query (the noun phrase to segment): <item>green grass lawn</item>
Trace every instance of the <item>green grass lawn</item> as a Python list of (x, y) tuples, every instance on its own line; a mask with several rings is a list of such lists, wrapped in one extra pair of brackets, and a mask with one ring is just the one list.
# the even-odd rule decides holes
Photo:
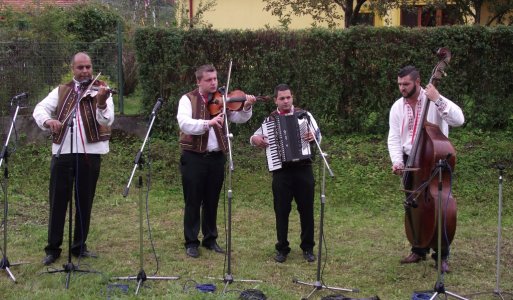
[[(270, 186), (271, 177), (266, 168), (264, 154), (247, 145), (248, 136), (242, 135), (234, 137), (234, 171), (232, 175), (232, 244), (231, 271), (235, 281), (226, 288), (230, 291), (223, 295), (223, 277), (227, 270), (226, 257), (201, 248), (198, 260), (186, 257), (183, 245), (183, 200), (178, 166), (179, 156), (177, 141), (153, 138), (149, 141), (142, 171), (137, 171), (128, 196), (124, 198), (122, 194), (134, 165), (134, 158), (141, 145), (140, 139), (117, 134), (111, 142), (111, 152), (104, 158), (94, 206), (88, 245), (89, 249), (99, 254), (99, 259), (72, 260), (82, 270), (95, 270), (93, 274), (71, 273), (69, 290), (65, 289), (66, 273), (43, 274), (66, 263), (66, 254), (49, 268), (42, 265), (47, 232), (50, 145), (21, 145), (9, 158), (9, 181), (6, 187), (9, 202), (7, 255), (11, 263), (28, 262), (11, 268), (18, 281), (15, 285), (2, 270), (0, 277), (0, 296), (6, 299), (237, 299), (241, 290), (260, 289), (270, 299), (299, 299), (309, 293), (313, 288), (293, 283), (293, 279), (315, 283), (317, 264), (304, 262), (299, 247), (299, 220), (295, 208), (291, 213), (289, 235), (292, 251), (284, 264), (274, 262), (275, 225)], [(325, 220), (321, 280), (326, 286), (359, 289), (359, 293), (342, 292), (347, 296), (362, 297), (377, 295), (382, 299), (410, 299), (413, 291), (432, 290), (438, 278), (431, 259), (412, 265), (399, 265), (399, 259), (408, 254), (410, 246), (404, 234), (404, 213), (399, 178), (391, 174), (385, 136), (356, 136), (324, 137), (323, 144), (335, 176), (326, 178)], [(506, 291), (513, 291), (513, 210), (512, 198), (513, 136), (510, 132), (488, 133), (453, 130), (452, 140), (458, 152), (453, 189), (458, 205), (458, 224), (450, 258), (452, 272), (444, 276), (446, 290), (462, 295), (483, 291), (493, 291), (495, 285), (498, 194), (498, 173), (494, 166), (500, 161), (506, 165), (503, 192), (503, 231), (501, 271), (501, 288)], [(118, 276), (137, 276), (140, 267), (139, 244), (139, 202), (142, 198), (149, 211), (144, 210), (143, 268), (148, 276), (180, 276), (178, 280), (165, 281), (147, 280), (135, 297), (136, 282), (112, 279)], [(221, 246), (226, 245), (227, 185), (220, 201), (218, 220)], [(193, 288), (195, 283), (215, 283), (218, 290), (212, 294), (199, 293)], [(339, 292), (323, 289), (314, 293), (313, 300)], [(318, 191), (322, 180), (320, 164), (317, 158), (315, 171)], [(316, 226), (319, 221), (320, 195), (316, 192)], [(129, 286), (126, 293), (112, 284), (125, 284)], [(148, 212), (153, 243), (150, 240), (146, 218)], [(240, 282), (239, 279), (254, 279), (262, 282)], [(137, 187), (138, 177), (142, 176), (143, 188)], [(491, 294), (472, 299), (494, 299)], [(67, 254), (67, 237), (66, 233), (63, 253)], [(149, 186), (149, 196), (144, 193)]]

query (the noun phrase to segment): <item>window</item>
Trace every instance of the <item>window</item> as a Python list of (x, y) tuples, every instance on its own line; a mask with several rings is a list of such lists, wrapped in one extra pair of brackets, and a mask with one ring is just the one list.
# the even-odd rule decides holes
[(457, 8), (453, 5), (448, 5), (443, 9), (425, 6), (417, 6), (414, 8), (405, 8), (401, 9), (401, 26), (414, 27), (430, 27), (437, 26), (458, 24), (462, 24), (462, 21), (458, 18), (459, 14)]
[(412, 27), (416, 27), (418, 22), (418, 20), (417, 22), (418, 16), (417, 17), (418, 12), (417, 10), (407, 9), (401, 9), (401, 20), (400, 22), (401, 26)]
[(356, 21), (356, 25), (365, 25), (374, 26), (374, 14), (372, 13), (361, 13), (361, 11), (358, 15), (358, 19)]

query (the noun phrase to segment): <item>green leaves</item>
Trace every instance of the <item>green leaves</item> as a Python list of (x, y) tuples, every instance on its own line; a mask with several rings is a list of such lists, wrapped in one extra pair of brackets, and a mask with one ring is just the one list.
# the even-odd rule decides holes
[[(513, 110), (511, 74), (513, 65), (513, 27), (483, 27), (454, 26), (434, 28), (396, 28), (352, 27), (346, 30), (317, 29), (292, 31), (274, 30), (242, 31), (238, 30), (222, 31), (207, 29), (185, 31), (147, 28), (138, 30), (135, 38), (145, 106), (149, 111), (158, 94), (169, 100), (164, 113), (167, 120), (157, 127), (174, 136), (176, 127), (175, 117), (177, 101), (182, 94), (195, 88), (194, 69), (203, 63), (212, 63), (217, 67), (220, 86), (226, 84), (228, 61), (233, 60), (231, 89), (241, 89), (248, 93), (258, 95), (271, 95), (274, 87), (280, 83), (288, 83), (294, 91), (295, 104), (312, 112), (315, 117), (322, 120), (321, 127), (324, 133), (331, 134), (359, 132), (366, 133), (386, 133), (388, 126), (388, 113), (391, 105), (400, 95), (397, 89), (397, 70), (411, 63), (421, 70), (422, 85), (426, 84), (438, 59), (432, 52), (442, 46), (450, 48), (453, 57), (439, 86), (440, 93), (456, 102), (463, 108), (468, 127), (486, 129), (505, 128), (511, 125)], [(248, 126), (240, 126), (243, 132), (250, 133), (274, 107), (273, 102), (255, 106), (254, 114)]]

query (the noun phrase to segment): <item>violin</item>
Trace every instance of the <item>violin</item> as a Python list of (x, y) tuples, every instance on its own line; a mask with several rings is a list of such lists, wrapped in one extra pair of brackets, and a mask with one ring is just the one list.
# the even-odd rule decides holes
[[(242, 110), (244, 103), (246, 100), (246, 94), (241, 90), (234, 90), (228, 94), (226, 100), (226, 109), (232, 111), (238, 111)], [(223, 94), (218, 91), (213, 94), (211, 101), (210, 98), (207, 105), (210, 114), (214, 116), (222, 113), (224, 104), (223, 98)], [(257, 101), (266, 101), (270, 100), (270, 96), (255, 96)]]
[[(107, 88), (107, 91), (112, 94), (118, 94), (118, 91), (115, 89)], [(99, 86), (97, 87), (98, 86), (93, 86), (89, 89), (92, 91), (97, 91), (101, 88)]]
[[(80, 82), (80, 88), (87, 91), (84, 93), (84, 97), (90, 94), (90, 92), (95, 91), (99, 91), (101, 87), (107, 87), (107, 84), (103, 81), (96, 79), (89, 79), (84, 81)], [(118, 94), (117, 90), (113, 89), (107, 88), (107, 92), (111, 93), (112, 94)]]

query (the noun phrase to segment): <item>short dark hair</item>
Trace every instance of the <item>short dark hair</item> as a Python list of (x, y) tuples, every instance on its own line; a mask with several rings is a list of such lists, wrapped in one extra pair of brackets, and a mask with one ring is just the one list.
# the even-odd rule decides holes
[(416, 80), (419, 78), (420, 78), (420, 74), (416, 67), (411, 65), (409, 65), (400, 69), (398, 73), (398, 77), (402, 78), (408, 75), (410, 75), (411, 79), (415, 81)]
[(279, 84), (275, 87), (274, 92), (274, 98), (276, 98), (279, 91), (282, 91), (291, 90), (291, 94), (292, 92), (292, 91), (288, 85), (281, 83), (283, 84)]
[(196, 69), (195, 74), (196, 78), (198, 81), (202, 79), (203, 75), (203, 73), (208, 72), (216, 72), (216, 70), (214, 66), (210, 64), (206, 64), (201, 66)]

